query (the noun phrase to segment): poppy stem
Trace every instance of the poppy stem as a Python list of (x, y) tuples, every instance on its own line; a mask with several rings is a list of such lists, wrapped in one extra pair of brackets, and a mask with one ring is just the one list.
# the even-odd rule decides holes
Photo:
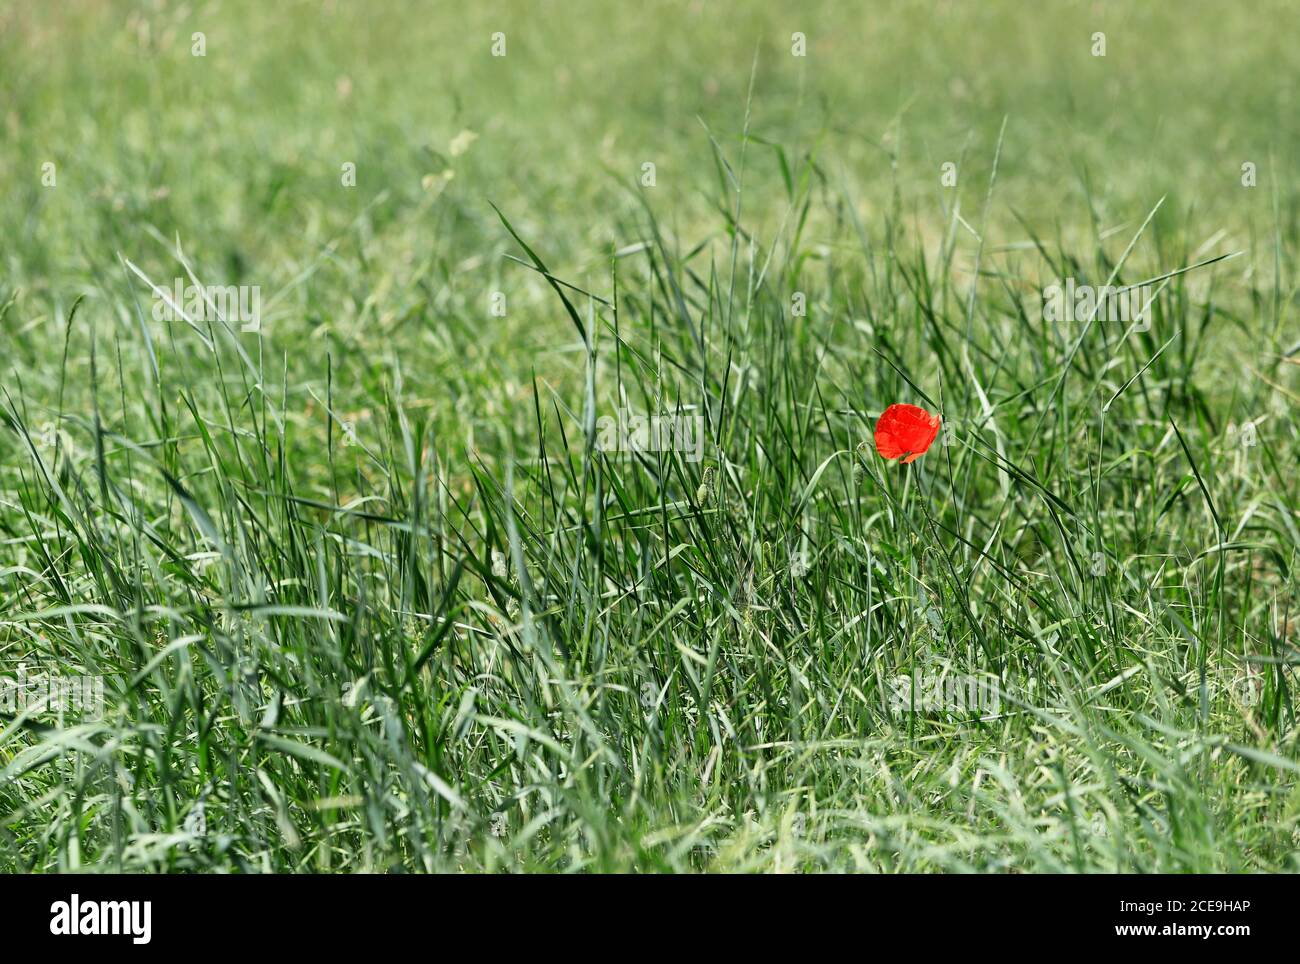
[(912, 476), (913, 473), (905, 465), (905, 478), (903, 495), (901, 501), (901, 511), (906, 514), (909, 510)]

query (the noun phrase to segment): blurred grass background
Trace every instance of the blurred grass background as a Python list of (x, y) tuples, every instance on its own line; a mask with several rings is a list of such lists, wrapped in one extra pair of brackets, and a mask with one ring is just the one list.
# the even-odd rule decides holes
[[(525, 239), (543, 237), (551, 267), (570, 281), (600, 285), (609, 249), (634, 241), (642, 163), (655, 163), (658, 183), (644, 195), (687, 246), (716, 239), (719, 175), (708, 137), (732, 153), (740, 141), (752, 75), (751, 141), (745, 156), (745, 221), (759, 237), (771, 237), (789, 213), (782, 173), (811, 156), (827, 193), (845, 192), (866, 224), (881, 221), (895, 204), (927, 249), (936, 250), (956, 208), (970, 224), (981, 216), (1000, 125), (1007, 121), (990, 224), (1000, 228), (989, 244), (1029, 244), (1026, 227), (1045, 237), (1129, 236), (1158, 199), (1167, 196), (1154, 227), (1176, 235), (1194, 218), (1192, 246), (1214, 238), (1220, 251), (1253, 249), (1242, 269), (1274, 272), (1270, 235), (1296, 236), (1294, 162), (1297, 50), (1287, 41), (1300, 18), (1293, 4), (1127, 3), (965, 4), (941, 2), (811, 3), (789, 11), (765, 3), (493, 4), (176, 2), (0, 4), (0, 164), (6, 192), (0, 215), (6, 290), (23, 292), (31, 333), (122, 272), (119, 253), (156, 278), (175, 274), (161, 238), (179, 240), (205, 282), (258, 285), (281, 298), (265, 337), (315, 371), (330, 346), (355, 365), (377, 327), (389, 339), (414, 302), (381, 297), (420, 282), (439, 303), (479, 317), (491, 291), (510, 289), (511, 318), (477, 328), (469, 351), (524, 377), (534, 355), (498, 350), (519, 340), (538, 350), (565, 328), (540, 280), (501, 264), (509, 244), (487, 202), (502, 207)], [(11, 349), (25, 366), (38, 361), (43, 339), (19, 337)], [(961, 231), (956, 266), (969, 271), (976, 242)], [(944, 162), (960, 167), (956, 189), (939, 186)], [(1258, 168), (1258, 188), (1242, 188), (1241, 165)], [(378, 291), (357, 266), (384, 265)], [(464, 130), (477, 136), (458, 157), (449, 148)], [(807, 35), (807, 57), (790, 53), (795, 31)], [(340, 183), (344, 163), (356, 164), (356, 188)], [(46, 162), (56, 164), (57, 189), (41, 183)], [(505, 33), (506, 57), (491, 56), (494, 33)], [(428, 341), (403, 324), (397, 344)], [(1092, 56), (1096, 32), (1105, 33), (1106, 57)], [(194, 33), (204, 33), (205, 57), (192, 56)], [(93, 298), (83, 308), (92, 317), (106, 309)], [(1151, 275), (1178, 266), (1151, 262)]]
[[(304, 260), (368, 209), (378, 243), (395, 236), (400, 253), (475, 251), (500, 239), (482, 199), (490, 198), (527, 228), (545, 224), (569, 257), (581, 258), (616, 234), (611, 222), (646, 160), (659, 166), (654, 201), (681, 221), (708, 216), (712, 170), (702, 120), (729, 147), (739, 138), (755, 61), (752, 132), (797, 156), (815, 149), (831, 176), (852, 181), (865, 214), (878, 213), (896, 182), (908, 211), (942, 225), (939, 164), (962, 161), (958, 194), (969, 212), (981, 202), (1000, 122), (1009, 119), (999, 178), (1011, 205), (1036, 229), (1087, 221), (1087, 193), (1104, 200), (1103, 220), (1131, 219), (1167, 194), (1169, 213), (1188, 210), (1235, 231), (1267, 224), (1276, 189), (1284, 218), (1293, 219), (1292, 187), (1276, 175), (1294, 162), (1297, 54), (1289, 39), (1300, 17), (1292, 4), (1129, 3), (967, 4), (937, 2), (811, 3), (792, 11), (755, 3), (561, 4), (563, 3), (4, 3), (2, 25), (6, 258), (11, 281), (86, 280), (87, 261), (143, 242), (142, 221), (182, 238), (202, 261), (236, 261), (262, 272)], [(754, 146), (747, 171), (757, 223), (780, 212), (776, 153)], [(465, 156), (446, 157), (452, 138), (466, 128), (480, 135)], [(1242, 191), (1239, 166), (1248, 159), (1259, 166), (1261, 190)], [(43, 190), (38, 169), (48, 159), (58, 164), (60, 190)], [(421, 180), (455, 172), (435, 206)], [(357, 189), (342, 189), (338, 169), (346, 160), (357, 164)], [(807, 57), (790, 55), (795, 30), (807, 35)], [(206, 34), (206, 57), (191, 56), (191, 35)], [(491, 56), (492, 34), (506, 34), (507, 56)], [(1092, 56), (1094, 32), (1106, 34), (1106, 57)]]

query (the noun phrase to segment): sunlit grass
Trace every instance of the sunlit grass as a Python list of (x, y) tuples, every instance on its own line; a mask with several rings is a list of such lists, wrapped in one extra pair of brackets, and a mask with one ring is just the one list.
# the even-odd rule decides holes
[[(859, 25), (831, 6), (809, 12), (605, 9), (585, 20), (504, 7), (437, 13), (395, 5), (385, 15), (231, 4), (211, 13), (167, 7), (4, 9), (0, 69), (5, 97), (0, 308), (0, 666), (104, 678), (104, 718), (0, 713), (0, 870), (1241, 871), (1297, 869), (1296, 562), (1300, 539), (1293, 262), (1297, 244), (1285, 98), (1252, 65), (1294, 58), (1250, 13), (1213, 8), (1215, 20), (1068, 4), (1055, 23), (1017, 24), (1014, 14), (904, 3)], [(1042, 289), (1067, 276), (1095, 286), (1163, 279), (1148, 324), (1043, 321)], [(263, 326), (155, 321), (152, 290), (190, 273), (206, 284), (261, 286)], [(702, 452), (602, 450), (598, 424), (619, 411), (703, 419)], [(943, 413), (944, 435), (911, 466), (881, 460), (871, 444), (875, 417), (894, 401)], [(891, 706), (899, 677), (976, 677), (1001, 697), (987, 714)], [(790, 31), (808, 32), (810, 57), (790, 56)], [(1107, 58), (1089, 54), (1093, 29), (1108, 31)], [(508, 56), (490, 57), (492, 31), (508, 33)]]

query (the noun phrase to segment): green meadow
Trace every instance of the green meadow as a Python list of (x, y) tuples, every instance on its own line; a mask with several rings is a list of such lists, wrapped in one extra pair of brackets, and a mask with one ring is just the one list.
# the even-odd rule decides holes
[[(1300, 628), (1300, 318), (1297, 313), (1300, 8), (1284, 2), (514, 3), (0, 0), (0, 872), (1272, 872), (1300, 870), (1300, 732), (1295, 711)], [(875, 421), (894, 402), (941, 415), (938, 440), (909, 465), (877, 454)]]

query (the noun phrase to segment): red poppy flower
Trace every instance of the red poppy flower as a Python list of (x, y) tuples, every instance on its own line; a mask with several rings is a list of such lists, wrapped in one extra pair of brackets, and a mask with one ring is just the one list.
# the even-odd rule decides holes
[(910, 463), (928, 450), (937, 436), (941, 420), (938, 414), (931, 414), (920, 407), (908, 404), (891, 404), (881, 415), (875, 427), (874, 438), (878, 453), (887, 460), (902, 457), (902, 464)]

